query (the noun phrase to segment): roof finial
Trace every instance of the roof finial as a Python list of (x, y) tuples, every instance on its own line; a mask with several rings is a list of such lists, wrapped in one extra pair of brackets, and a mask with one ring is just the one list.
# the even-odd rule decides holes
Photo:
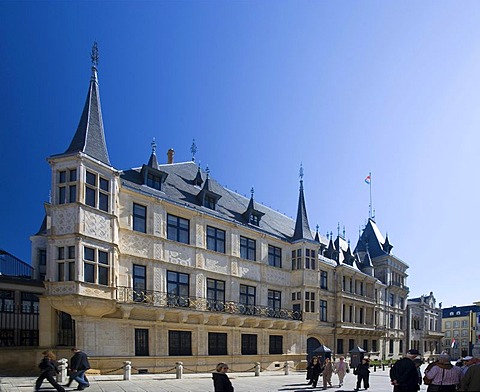
[(300, 180), (303, 181), (304, 174), (303, 163), (301, 162), (299, 173)]
[(318, 234), (319, 227), (318, 223), (316, 226), (316, 231)]
[(157, 145), (155, 139), (155, 137), (154, 137), (151, 143), (152, 150), (152, 154), (155, 154), (156, 153), (156, 149)]
[(205, 171), (207, 175), (207, 179), (208, 179), (210, 171), (209, 167), (208, 166), (207, 164)]
[(99, 60), (98, 46), (96, 41), (94, 41), (91, 52), (91, 59), (93, 67), (97, 67)]
[(345, 225), (343, 225), (343, 239), (345, 239), (346, 235)]
[(252, 185), (251, 190), (251, 197), (253, 200), (253, 196), (255, 191), (254, 192), (254, 188)]
[(338, 221), (337, 228), (337, 236), (340, 237), (340, 224)]
[(195, 143), (195, 139), (194, 138), (190, 149), (190, 150), (192, 154), (192, 161), (195, 162), (195, 155), (197, 151), (197, 147)]

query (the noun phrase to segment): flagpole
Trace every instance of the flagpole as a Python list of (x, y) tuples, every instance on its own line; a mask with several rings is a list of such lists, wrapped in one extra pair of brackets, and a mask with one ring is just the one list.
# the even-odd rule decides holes
[(371, 172), (369, 172), (369, 176), (370, 180), (369, 182), (370, 200), (370, 206), (369, 217), (372, 219), (372, 201), (372, 181)]

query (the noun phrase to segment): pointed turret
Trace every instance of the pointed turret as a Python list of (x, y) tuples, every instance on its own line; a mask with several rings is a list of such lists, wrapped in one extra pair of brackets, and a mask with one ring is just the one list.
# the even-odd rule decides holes
[(216, 205), (218, 201), (222, 196), (219, 193), (215, 192), (211, 181), (209, 178), (209, 171), (208, 166), (206, 170), (207, 176), (203, 187), (197, 195), (197, 199), (201, 205), (213, 210), (215, 210)]
[(254, 193), (254, 189), (252, 186), (251, 191), (251, 198), (249, 202), (249, 204), (246, 211), (242, 214), (248, 223), (258, 226), (259, 226), (260, 221), (263, 216), (265, 214), (256, 209), (254, 199), (253, 197)]
[(147, 166), (148, 166), (157, 170), (158, 170), (158, 162), (156, 154), (156, 145), (155, 138), (153, 138), (153, 140), (151, 144), (152, 148), (152, 152), (149, 160)]
[(92, 74), (88, 94), (80, 121), (75, 134), (65, 154), (82, 152), (95, 159), (110, 166), (109, 158), (106, 146), (101, 110), (99, 90), (97, 73), (98, 57), (98, 50), (95, 42), (92, 51)]
[(291, 241), (304, 240), (313, 240), (313, 239), (309, 225), (307, 215), (305, 204), (303, 185), (303, 168), (301, 165), (300, 170), (300, 185), (298, 206), (297, 213), (295, 228), (294, 234)]

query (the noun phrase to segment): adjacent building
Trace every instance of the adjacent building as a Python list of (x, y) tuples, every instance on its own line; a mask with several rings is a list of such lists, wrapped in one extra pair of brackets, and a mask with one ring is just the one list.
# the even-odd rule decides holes
[(427, 295), (423, 295), (419, 297), (408, 299), (407, 304), (407, 335), (408, 349), (416, 349), (423, 353), (424, 359), (434, 359), (441, 351), (444, 334), (442, 331), (442, 309), (436, 305), (436, 300), (432, 291)]
[(443, 309), (442, 314), (442, 328), (445, 334), (442, 344), (442, 349), (450, 354), (452, 358), (457, 359), (469, 355), (479, 355), (479, 335), (480, 331), (479, 326), (480, 305), (468, 305), (466, 306), (455, 306)]
[(392, 245), (381, 233), (374, 219), (370, 218), (353, 249), (343, 234), (323, 236), (311, 230), (308, 222), (303, 174), (299, 180), (297, 217), (293, 220), (255, 201), (253, 188), (249, 199), (220, 185), (208, 169), (202, 169), (195, 161), (175, 162), (173, 149), (167, 152), (167, 162), (159, 162), (155, 142), (149, 155), (137, 168), (119, 169), (111, 164), (104, 133), (96, 65), (94, 63), (86, 103), (77, 129), (66, 151), (50, 156), (52, 201), (45, 204), (46, 216), (39, 232), (32, 237), (32, 259), (39, 278), (44, 277), (46, 290), (40, 300), (41, 320), (40, 346), (58, 348), (65, 336), (90, 354), (94, 367), (105, 371), (117, 368), (126, 359), (151, 371), (165, 370), (180, 360), (190, 369), (209, 370), (220, 360), (227, 360), (235, 371), (249, 369), (257, 361), (266, 367), (288, 360), (297, 364), (321, 344), (331, 348), (334, 354), (345, 354), (359, 346), (377, 358), (399, 357), (407, 348), (406, 324), (407, 264), (391, 253)]

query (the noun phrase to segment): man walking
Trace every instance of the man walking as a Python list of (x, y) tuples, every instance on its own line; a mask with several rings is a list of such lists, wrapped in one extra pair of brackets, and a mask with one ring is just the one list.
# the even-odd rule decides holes
[(391, 384), (394, 386), (393, 391), (396, 392), (414, 392), (418, 391), (419, 387), (419, 374), (416, 366), (414, 360), (419, 354), (418, 350), (412, 349), (407, 352), (404, 358), (401, 359), (396, 362), (395, 363), (390, 370), (390, 374)]
[(85, 388), (90, 386), (89, 382), (85, 379), (85, 373), (90, 367), (87, 355), (78, 348), (72, 348), (71, 350), (74, 354), (70, 361), (70, 378), (68, 384), (65, 386), (70, 386), (71, 382), (74, 380), (78, 382), (77, 390), (84, 390)]

